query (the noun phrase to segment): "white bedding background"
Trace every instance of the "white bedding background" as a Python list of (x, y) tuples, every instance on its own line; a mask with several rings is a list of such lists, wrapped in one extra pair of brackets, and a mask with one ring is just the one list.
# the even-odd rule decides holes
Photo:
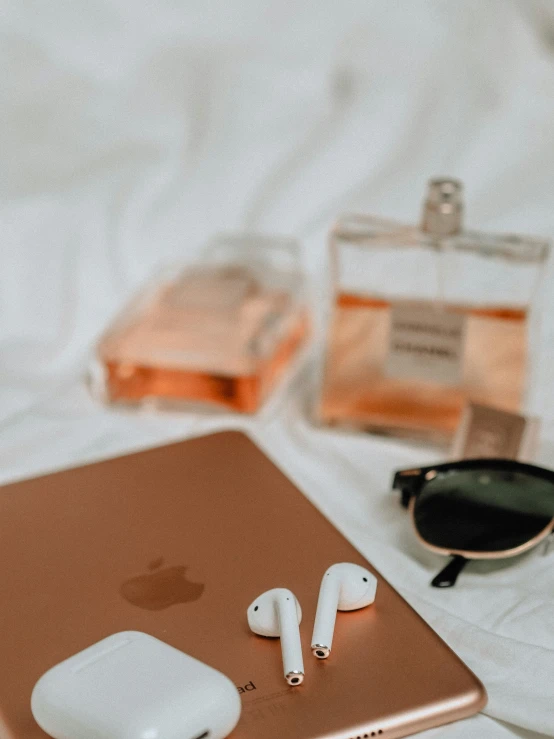
[[(554, 236), (554, 4), (548, 0), (404, 0), (159, 0), (155, 3), (126, 0), (4, 0), (0, 17), (0, 482), (224, 427), (242, 425), (420, 612), (486, 683), (490, 699), (483, 716), (426, 733), (427, 737), (534, 737), (554, 734), (554, 546), (548, 555), (543, 547), (509, 564), (471, 564), (453, 591), (434, 590), (427, 584), (444, 561), (419, 547), (389, 485), (393, 468), (438, 459), (437, 451), (400, 442), (313, 429), (304, 417), (312, 385), (315, 350), (292, 380), (256, 419), (178, 414), (134, 414), (105, 410), (90, 399), (82, 380), (90, 347), (114, 312), (159, 263), (190, 258), (214, 231), (253, 229), (301, 236), (319, 317), (322, 310), (325, 233), (336, 213), (347, 208), (415, 221), (427, 177), (450, 173), (466, 182), (467, 221), (474, 227)], [(554, 449), (554, 276), (546, 276), (548, 300), (533, 408), (545, 416), (541, 461), (551, 465)]]

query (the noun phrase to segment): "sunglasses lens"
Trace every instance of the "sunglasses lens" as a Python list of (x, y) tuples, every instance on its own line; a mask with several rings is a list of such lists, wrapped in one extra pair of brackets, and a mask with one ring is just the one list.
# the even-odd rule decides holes
[(484, 552), (502, 552), (526, 544), (546, 529), (554, 517), (554, 484), (546, 480), (519, 472), (490, 469), (464, 470), (453, 470), (440, 473), (433, 479), (427, 482), (416, 499), (414, 510), (414, 521), (420, 536), (429, 544), (450, 550)]

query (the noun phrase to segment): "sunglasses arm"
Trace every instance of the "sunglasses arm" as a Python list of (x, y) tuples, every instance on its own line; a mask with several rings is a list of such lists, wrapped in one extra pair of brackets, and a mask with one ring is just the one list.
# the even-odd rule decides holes
[(460, 573), (464, 568), (468, 561), (466, 558), (460, 555), (454, 555), (450, 561), (434, 578), (431, 583), (432, 587), (444, 588), (454, 586)]
[(404, 508), (408, 508), (409, 502), (412, 496), (417, 494), (418, 490), (421, 485), (421, 481), (422, 473), (420, 469), (415, 470), (401, 470), (395, 474), (393, 481), (392, 489), (401, 493), (401, 503)]

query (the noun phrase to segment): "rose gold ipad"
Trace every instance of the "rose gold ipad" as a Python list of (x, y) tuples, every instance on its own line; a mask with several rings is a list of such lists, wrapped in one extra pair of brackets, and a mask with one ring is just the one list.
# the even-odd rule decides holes
[[(232, 678), (243, 700), (243, 714), (232, 739), (357, 739), (377, 736), (391, 739), (474, 714), (485, 705), (486, 692), (472, 673), (378, 573), (377, 601), (369, 608), (339, 615), (332, 656), (324, 662), (312, 657), (309, 647), (322, 572), (333, 562), (350, 561), (373, 569), (364, 559), (247, 437), (237, 432), (224, 432), (0, 487), (0, 739), (37, 739), (46, 737), (30, 715), (30, 695), (35, 682), (48, 668), (112, 633), (127, 630), (145, 631), (217, 668)], [(301, 687), (288, 687), (283, 678), (279, 640), (254, 636), (247, 627), (246, 606), (267, 588), (289, 587), (297, 596), (303, 608), (302, 634), (306, 679)]]

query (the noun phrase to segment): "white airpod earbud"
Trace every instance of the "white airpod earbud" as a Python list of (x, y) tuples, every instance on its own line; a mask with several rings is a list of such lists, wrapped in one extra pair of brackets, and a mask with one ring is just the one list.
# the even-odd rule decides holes
[(358, 565), (349, 563), (339, 563), (331, 566), (325, 573), (322, 580), (319, 596), (312, 640), (312, 653), (319, 659), (326, 659), (331, 651), (337, 610), (350, 611), (365, 607), (374, 602), (376, 593), (377, 581), (374, 575), (364, 568)]
[(299, 629), (302, 616), (301, 608), (295, 596), (290, 590), (283, 588), (276, 588), (261, 594), (249, 607), (247, 611), (248, 624), (251, 630), (258, 635), (270, 637), (280, 637), (285, 678), (289, 685), (296, 686), (302, 684), (304, 677), (304, 669)]

